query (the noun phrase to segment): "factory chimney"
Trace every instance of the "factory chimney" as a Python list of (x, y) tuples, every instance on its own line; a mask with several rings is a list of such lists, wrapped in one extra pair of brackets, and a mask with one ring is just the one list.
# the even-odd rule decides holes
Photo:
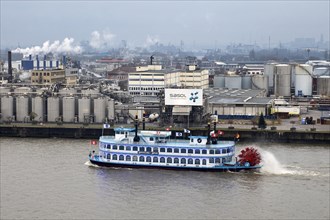
[(153, 58), (154, 60), (153, 54), (150, 58), (150, 65), (153, 65)]
[(12, 83), (13, 76), (12, 75), (12, 55), (11, 51), (8, 51), (8, 76), (9, 74), (8, 81), (10, 83)]

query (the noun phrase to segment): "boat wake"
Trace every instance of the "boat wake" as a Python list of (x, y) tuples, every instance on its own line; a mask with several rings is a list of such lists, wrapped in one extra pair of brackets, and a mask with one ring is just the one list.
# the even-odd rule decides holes
[(83, 164), (91, 167), (100, 167), (98, 165), (92, 164), (89, 160)]
[(288, 175), (309, 176), (319, 176), (320, 174), (319, 172), (315, 171), (302, 170), (302, 168), (296, 166), (282, 165), (272, 153), (261, 149), (259, 149), (262, 156), (262, 162), (263, 166), (260, 170), (262, 174), (279, 175)]

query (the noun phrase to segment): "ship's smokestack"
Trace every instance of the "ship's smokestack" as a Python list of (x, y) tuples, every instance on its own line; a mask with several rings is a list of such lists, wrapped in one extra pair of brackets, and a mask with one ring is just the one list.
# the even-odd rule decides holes
[(8, 76), (9, 74), (8, 81), (10, 83), (12, 83), (13, 76), (12, 75), (12, 55), (11, 51), (8, 51)]
[(154, 60), (153, 54), (150, 58), (150, 65), (153, 65), (153, 58)]
[(138, 128), (138, 117), (136, 114), (135, 121), (135, 135), (133, 141), (135, 142), (139, 142), (140, 139), (138, 135), (137, 136)]

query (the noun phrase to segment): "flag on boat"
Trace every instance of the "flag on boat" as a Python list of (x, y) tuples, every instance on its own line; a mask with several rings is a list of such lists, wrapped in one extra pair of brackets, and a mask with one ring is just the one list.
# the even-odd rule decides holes
[(218, 135), (224, 135), (224, 132), (220, 130), (218, 130)]
[(91, 140), (91, 145), (97, 145), (97, 140)]
[(103, 124), (103, 128), (110, 128), (110, 124)]
[(176, 136), (179, 137), (181, 137), (183, 135), (182, 132), (176, 132)]
[(166, 129), (166, 131), (170, 131), (171, 130), (168, 126)]
[(217, 137), (218, 135), (219, 134), (214, 131), (211, 131), (210, 134), (211, 137)]
[(190, 130), (186, 129), (184, 129), (184, 133), (190, 133)]

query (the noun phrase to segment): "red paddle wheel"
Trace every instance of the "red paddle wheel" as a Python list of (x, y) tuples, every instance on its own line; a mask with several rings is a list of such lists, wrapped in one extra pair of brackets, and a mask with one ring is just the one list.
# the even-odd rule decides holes
[(253, 166), (258, 165), (261, 161), (261, 156), (257, 149), (256, 149), (252, 147), (247, 147), (244, 149), (240, 151), (242, 152), (238, 155), (239, 159), (238, 162), (242, 165), (246, 165), (247, 163), (251, 166)]

